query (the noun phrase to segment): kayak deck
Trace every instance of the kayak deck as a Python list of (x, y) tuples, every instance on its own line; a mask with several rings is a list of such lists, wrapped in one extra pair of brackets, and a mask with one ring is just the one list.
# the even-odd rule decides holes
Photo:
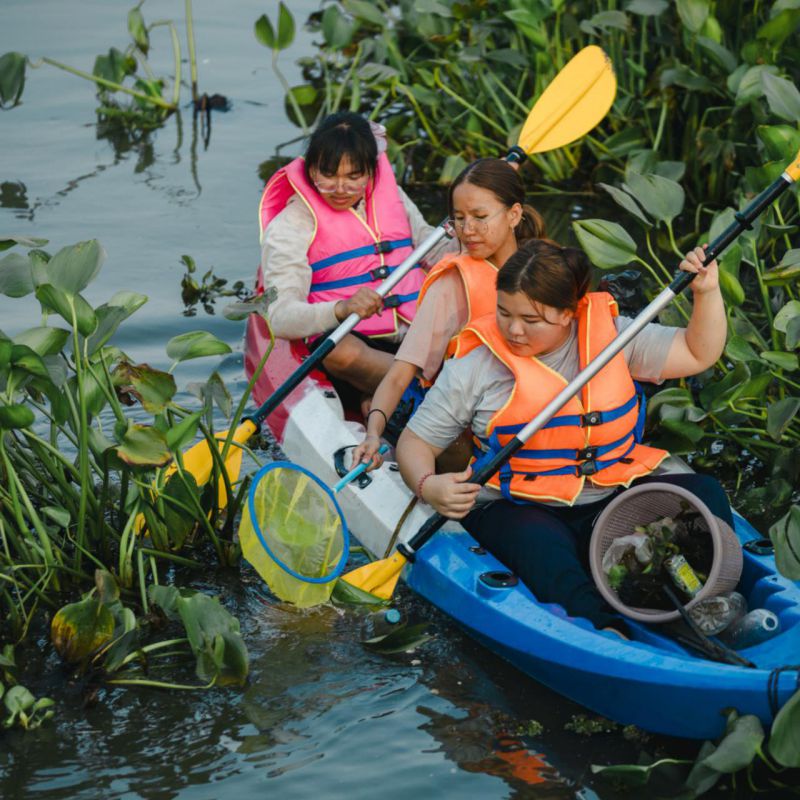
[[(657, 627), (628, 620), (634, 639), (628, 643), (612, 633), (597, 631), (586, 619), (570, 618), (560, 606), (540, 603), (525, 585), (515, 579), (497, 559), (483, 550), (456, 522), (450, 522), (418, 552), (414, 564), (405, 568), (403, 577), (409, 587), (441, 609), (478, 640), (535, 679), (600, 714), (624, 724), (634, 724), (654, 732), (690, 738), (713, 738), (725, 730), (724, 708), (734, 707), (742, 714), (756, 714), (765, 725), (800, 686), (800, 669), (780, 669), (799, 662), (800, 646), (800, 586), (777, 573), (773, 556), (744, 552), (744, 572), (739, 587), (751, 606), (771, 609), (781, 620), (780, 634), (740, 654), (757, 665), (755, 669), (710, 661), (684, 648)], [(313, 372), (266, 421), (287, 456), (332, 485), (338, 477), (333, 465), (335, 452), (360, 443), (364, 426), (348, 420), (334, 388), (323, 372)], [(433, 512), (428, 505), (415, 502), (392, 463), (337, 495), (346, 519), (361, 544), (378, 559), (384, 557), (398, 542), (409, 539)], [(278, 341), (254, 389), (255, 401), (261, 404), (298, 366), (307, 352), (302, 344)], [(246, 372), (251, 376), (269, 342), (264, 320), (252, 314), (248, 322), (245, 351)], [(762, 537), (738, 514), (734, 528), (741, 542)]]

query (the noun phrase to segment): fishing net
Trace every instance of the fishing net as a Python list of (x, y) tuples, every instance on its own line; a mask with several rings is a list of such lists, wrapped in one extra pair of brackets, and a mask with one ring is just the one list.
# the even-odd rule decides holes
[(316, 477), (302, 468), (288, 462), (274, 462), (261, 469), (255, 476), (249, 491), (248, 502), (240, 523), (239, 538), (244, 556), (264, 579), (275, 595), (300, 607), (307, 607), (326, 602), (331, 594), (336, 580), (344, 568), (349, 553), (349, 535), (343, 515), (332, 491)]

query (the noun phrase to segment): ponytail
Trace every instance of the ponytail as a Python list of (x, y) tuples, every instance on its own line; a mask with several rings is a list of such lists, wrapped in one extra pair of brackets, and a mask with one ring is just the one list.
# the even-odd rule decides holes
[(535, 239), (542, 239), (546, 237), (546, 228), (544, 220), (540, 214), (530, 204), (523, 204), (521, 218), (515, 229), (515, 234), (518, 245), (521, 245), (527, 241)]

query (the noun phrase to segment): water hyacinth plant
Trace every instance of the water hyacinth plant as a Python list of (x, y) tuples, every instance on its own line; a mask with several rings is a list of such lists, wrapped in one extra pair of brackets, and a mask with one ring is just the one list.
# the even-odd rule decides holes
[[(238, 422), (250, 390), (235, 409), (218, 373), (194, 389), (201, 402), (199, 410), (178, 405), (173, 368), (185, 360), (231, 352), (227, 344), (203, 330), (179, 335), (166, 344), (172, 365), (167, 372), (136, 362), (109, 341), (120, 325), (148, 299), (136, 292), (120, 292), (94, 309), (81, 294), (100, 271), (106, 254), (96, 240), (65, 247), (51, 255), (41, 248), (47, 242), (18, 237), (0, 242), (1, 249), (17, 248), (0, 260), (0, 293), (10, 298), (35, 298), (41, 309), (41, 323), (12, 337), (0, 334), (0, 638), (12, 641), (24, 639), (41, 610), (52, 614), (52, 641), (68, 663), (114, 677), (115, 683), (137, 680), (134, 667), (155, 655), (183, 649), (197, 658), (197, 674), (205, 685), (228, 682), (242, 683), (247, 675), (247, 654), (236, 621), (215, 599), (164, 584), (165, 573), (206, 566), (210, 555), (226, 566), (238, 563), (241, 551), (234, 539), (234, 521), (247, 487), (247, 478), (235, 486), (221, 466), (232, 443), (214, 436), (214, 405)], [(209, 440), (216, 458), (207, 483), (201, 486), (183, 465), (181, 450), (199, 434)], [(148, 641), (164, 618), (183, 626), (184, 636), (164, 642)]]

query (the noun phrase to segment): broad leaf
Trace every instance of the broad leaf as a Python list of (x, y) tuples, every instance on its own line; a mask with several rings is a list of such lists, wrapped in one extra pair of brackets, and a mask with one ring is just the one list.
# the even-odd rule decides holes
[(292, 15), (285, 4), (281, 1), (279, 4), (278, 21), (278, 26), (276, 42), (276, 49), (283, 50), (289, 47), (294, 40), (295, 32), (295, 26), (294, 19)]
[(707, 767), (722, 773), (733, 773), (745, 768), (751, 764), (755, 758), (764, 739), (765, 734), (759, 719), (753, 715), (746, 715), (741, 717), (737, 716), (731, 725), (729, 731), (719, 744), (714, 752), (704, 759), (702, 763)]
[(63, 659), (69, 663), (77, 663), (83, 661), (97, 649), (111, 640), (114, 628), (114, 621), (111, 610), (96, 598), (90, 597), (79, 602), (66, 605), (57, 612), (51, 623), (51, 639), (56, 650)]
[(166, 431), (166, 439), (169, 446), (173, 451), (179, 450), (194, 440), (200, 420), (204, 412), (196, 412), (185, 417), (179, 422)]
[(619, 224), (598, 219), (573, 221), (573, 229), (581, 246), (586, 252), (593, 264), (602, 269), (609, 269), (629, 264), (636, 256), (636, 243)]
[(343, 0), (343, 5), (347, 11), (354, 16), (382, 29), (386, 27), (387, 21), (380, 9), (371, 3), (364, 0)]
[(60, 353), (70, 336), (70, 331), (64, 329), (47, 326), (42, 326), (26, 330), (14, 337), (14, 343), (22, 345), (26, 345), (39, 355), (43, 357)]
[[(773, 326), (778, 331), (785, 333), (787, 332), (789, 323), (794, 319), (800, 317), (800, 301), (796, 300), (790, 300), (779, 310), (774, 319)], [(800, 263), (800, 250), (794, 250), (787, 253), (787, 257), (791, 253), (796, 254), (795, 257)]]
[(35, 421), (35, 416), (32, 410), (27, 405), (19, 404), (14, 404), (6, 405), (0, 405), (0, 430), (7, 430), (25, 428), (31, 426)]
[(110, 300), (96, 309), (97, 327), (88, 340), (88, 349), (89, 355), (94, 354), (100, 347), (104, 346), (117, 330), (120, 324), (142, 306), (148, 300), (147, 296), (135, 292), (121, 291), (114, 294)]
[(800, 690), (798, 690), (780, 710), (773, 723), (769, 745), (769, 753), (782, 767), (793, 768), (800, 768)]
[(51, 284), (66, 293), (77, 294), (82, 291), (92, 282), (99, 272), (106, 257), (106, 253), (97, 240), (90, 240), (63, 248), (54, 255), (47, 265), (47, 273)]
[(21, 96), (24, 87), (26, 59), (23, 54), (15, 52), (9, 52), (0, 57), (0, 107), (17, 105)]
[(622, 187), (628, 190), (651, 216), (660, 221), (669, 222), (683, 210), (685, 198), (684, 190), (678, 183), (658, 175), (641, 175), (633, 173), (628, 176), (627, 183)]
[(275, 49), (276, 42), (276, 38), (273, 26), (268, 16), (264, 14), (257, 19), (254, 26), (254, 30), (257, 41), (269, 49)]
[(692, 764), (689, 760), (665, 758), (646, 765), (639, 765), (629, 764), (605, 766), (592, 764), (590, 768), (593, 774), (599, 775), (605, 778), (620, 782), (628, 787), (643, 787), (648, 783), (652, 773), (666, 767), (682, 766)]
[(727, 343), (725, 349), (725, 353), (732, 361), (741, 362), (758, 361), (759, 356), (750, 344), (750, 343), (738, 336), (733, 335)]
[(625, 8), (626, 12), (644, 16), (657, 16), (667, 9), (669, 4), (666, 0), (633, 0)]
[(798, 370), (798, 357), (796, 354), (783, 351), (763, 351), (760, 355), (762, 359), (776, 366), (781, 369), (791, 372)]
[(350, 44), (358, 26), (357, 23), (351, 23), (346, 20), (339, 9), (336, 5), (329, 5), (325, 9), (322, 15), (321, 22), (321, 29), (326, 43), (332, 50), (339, 50)]
[(756, 128), (757, 135), (764, 145), (769, 160), (778, 160), (789, 161), (800, 149), (800, 132), (792, 125), (761, 125)]
[(176, 336), (168, 341), (166, 351), (168, 356), (176, 362), (180, 362), (205, 356), (225, 354), (233, 352), (230, 346), (209, 332), (205, 331), (195, 331)]
[(761, 77), (765, 96), (772, 112), (778, 116), (791, 122), (800, 119), (800, 92), (792, 81), (778, 76), (769, 72), (764, 72)]
[(783, 517), (770, 528), (769, 534), (775, 548), (775, 558), (777, 567), (780, 573), (791, 580), (800, 580), (800, 506), (794, 504), (784, 517)]
[(128, 30), (137, 46), (146, 56), (149, 49), (149, 36), (145, 22), (139, 6), (138, 5), (129, 11), (128, 16)]
[(29, 257), (16, 253), (12, 253), (0, 260), (0, 294), (15, 298), (23, 297), (34, 291), (34, 285)]
[(335, 603), (346, 604), (357, 604), (371, 606), (383, 606), (388, 605), (390, 601), (379, 597), (359, 588), (348, 582), (338, 578), (332, 590), (331, 600)]
[(174, 377), (170, 374), (153, 368), (146, 364), (133, 365), (126, 361), (121, 361), (113, 371), (112, 376), (115, 388), (121, 393), (132, 395), (139, 400), (146, 411), (153, 414), (161, 414), (170, 403), (177, 389)]
[(169, 463), (173, 457), (164, 435), (153, 427), (129, 423), (114, 451), (123, 462), (133, 467), (162, 467)]
[(767, 421), (766, 428), (767, 432), (776, 442), (780, 441), (785, 431), (797, 414), (800, 409), (800, 397), (788, 397), (781, 400), (771, 403), (767, 409)]
[(60, 315), (68, 324), (76, 326), (78, 331), (84, 336), (89, 336), (96, 330), (98, 322), (93, 310), (84, 298), (78, 294), (74, 294), (64, 291), (53, 285), (45, 283), (38, 286), (35, 292), (37, 298), (45, 309), (51, 310)]
[(692, 33), (699, 33), (709, 15), (710, 7), (709, 0), (676, 0), (676, 5), (679, 16), (684, 26)]
[(596, 184), (609, 194), (615, 202), (634, 216), (639, 220), (647, 227), (651, 227), (652, 223), (647, 217), (630, 194), (616, 187), (603, 183)]

